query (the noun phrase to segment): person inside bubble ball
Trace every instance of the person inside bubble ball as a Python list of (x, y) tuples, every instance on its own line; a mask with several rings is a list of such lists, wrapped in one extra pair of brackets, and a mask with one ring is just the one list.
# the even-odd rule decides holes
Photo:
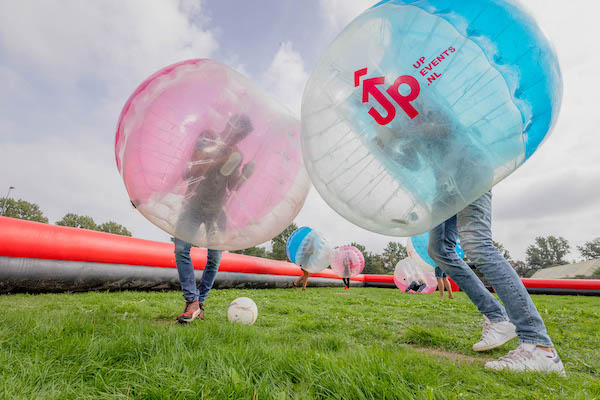
[(209, 130), (205, 130), (198, 135), (188, 167), (184, 174), (184, 178), (187, 182), (187, 188), (182, 209), (177, 224), (177, 237), (195, 237), (200, 227), (204, 225), (207, 238), (213, 237), (226, 230), (226, 215), (224, 207), (229, 197), (252, 175), (254, 168), (254, 162), (249, 162), (242, 166), (243, 159), (237, 145), (253, 131), (253, 127), (249, 117), (243, 114), (236, 114), (227, 121), (225, 129), (219, 134)]
[[(250, 119), (244, 115), (235, 115), (228, 120), (224, 130), (219, 136), (210, 131), (204, 131), (197, 138), (193, 154), (184, 176), (188, 183), (183, 208), (177, 223), (178, 236), (182, 234), (193, 238), (203, 224), (208, 236), (217, 234), (224, 231), (226, 224), (226, 217), (224, 206), (229, 196), (251, 176), (254, 167), (252, 162), (246, 164), (240, 169), (242, 158), (237, 146), (253, 129)], [(199, 286), (197, 286), (194, 270), (190, 255), (191, 244), (176, 237), (174, 237), (176, 264), (181, 286), (186, 304), (183, 312), (177, 318), (178, 323), (188, 323), (197, 318), (204, 320), (204, 303), (214, 283), (221, 259), (221, 251), (208, 249), (207, 260)]]
[(426, 287), (427, 286), (424, 280), (423, 279), (419, 279), (415, 281), (412, 281), (410, 285), (407, 287), (405, 292), (408, 293), (410, 292), (422, 294), (422, 292)]
[[(478, 191), (478, 188), (491, 186), (494, 172), (490, 166), (485, 153), (476, 143), (477, 132), (473, 128), (466, 130), (450, 117), (450, 113), (439, 104), (422, 102), (418, 106), (422, 112), (404, 129), (393, 129), (395, 144), (389, 155), (397, 165), (421, 175), (433, 174), (435, 186), (425, 191), (421, 188), (414, 188), (412, 192), (420, 194), (422, 202), (431, 204), (431, 215), (434, 220), (439, 215), (446, 215), (448, 209), (455, 209), (457, 201)], [(426, 197), (432, 200), (425, 201)]]
[(301, 269), (303, 273), (293, 284), (294, 290), (301, 281), (302, 283), (302, 291), (306, 291), (307, 284), (309, 276), (309, 272), (302, 267), (309, 265), (310, 259), (317, 249), (315, 245), (315, 240), (312, 236), (308, 236), (303, 244), (303, 249), (297, 262)]
[[(480, 341), (473, 346), (473, 351), (485, 351), (501, 346), (518, 335), (520, 343), (518, 348), (497, 361), (487, 363), (485, 368), (496, 369), (554, 371), (564, 375), (564, 366), (554, 348), (543, 321), (518, 275), (492, 243), (491, 224), (492, 194), (490, 190), (465, 208), (430, 231), (428, 254), (440, 268), (452, 278), (469, 297), (484, 317), (484, 325)], [(476, 129), (462, 126), (443, 105), (430, 101), (415, 105), (422, 113), (403, 128), (386, 131), (381, 129), (385, 135), (380, 135), (392, 150), (397, 143), (399, 150), (394, 153), (394, 161), (404, 168), (414, 171), (431, 171), (435, 180), (431, 213), (433, 218), (455, 208), (457, 200), (492, 186), (494, 171), (489, 161), (491, 156), (477, 143), (478, 133)], [(500, 304), (455, 250), (458, 237), (467, 256), (495, 289), (505, 306)], [(408, 223), (403, 219), (399, 218), (393, 222)]]

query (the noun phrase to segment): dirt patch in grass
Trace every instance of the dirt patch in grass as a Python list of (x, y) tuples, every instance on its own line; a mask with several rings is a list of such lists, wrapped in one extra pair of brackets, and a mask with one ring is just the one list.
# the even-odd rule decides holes
[(462, 354), (450, 352), (438, 349), (422, 347), (411, 345), (407, 345), (408, 348), (421, 352), (429, 354), (440, 357), (448, 358), (454, 361), (473, 362), (486, 362), (490, 361), (495, 360), (495, 358), (470, 356)]

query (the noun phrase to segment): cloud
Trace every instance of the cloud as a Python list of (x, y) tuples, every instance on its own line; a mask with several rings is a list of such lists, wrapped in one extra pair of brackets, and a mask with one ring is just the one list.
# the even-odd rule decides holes
[(361, 13), (378, 2), (378, 0), (319, 0), (319, 5), (322, 17), (326, 23), (328, 33), (335, 35), (340, 32), (343, 28)]
[[(517, 171), (494, 188), (494, 234), (516, 257), (524, 259), (527, 246), (533, 243), (536, 236), (563, 236), (570, 241), (572, 248), (569, 259), (579, 258), (577, 246), (600, 235), (597, 228), (600, 218), (600, 211), (597, 206), (600, 202), (600, 168), (597, 163), (600, 158), (600, 137), (596, 133), (600, 120), (598, 114), (593, 110), (594, 98), (589, 88), (600, 86), (600, 77), (594, 72), (600, 65), (600, 54), (587, 51), (580, 37), (600, 34), (600, 28), (594, 21), (593, 12), (581, 13), (582, 8), (589, 6), (581, 0), (569, 4), (539, 0), (531, 0), (527, 5), (556, 48), (562, 68), (564, 84), (564, 94), (561, 112), (553, 132), (538, 152)], [(569, 28), (565, 30), (565, 21), (578, 21), (568, 24)], [(595, 5), (596, 10), (600, 12), (600, 7)]]
[[(12, 185), (17, 187), (13, 195), (39, 204), (53, 222), (71, 211), (90, 215), (100, 222), (112, 219), (127, 226), (138, 237), (167, 240), (169, 236), (153, 226), (131, 207), (114, 163), (113, 146), (115, 125), (122, 105), (138, 84), (161, 67), (184, 59), (221, 56), (226, 62), (244, 73), (262, 62), (263, 52), (252, 51), (260, 61), (247, 57), (240, 62), (236, 55), (220, 47), (216, 30), (225, 28), (225, 21), (211, 21), (206, 2), (193, 0), (173, 1), (147, 0), (81, 2), (75, 0), (21, 1), (0, 1), (0, 106), (4, 112), (0, 116), (0, 194)], [(598, 167), (600, 137), (597, 132), (600, 121), (593, 89), (600, 84), (600, 76), (595, 73), (600, 65), (600, 53), (592, 51), (585, 40), (600, 35), (600, 27), (594, 19), (600, 6), (583, 0), (564, 1), (528, 0), (527, 4), (553, 41), (562, 64), (565, 86), (563, 109), (554, 133), (533, 157), (521, 168), (494, 188), (494, 236), (518, 258), (524, 258), (525, 250), (536, 236), (563, 235), (574, 247), (599, 235), (597, 227), (600, 216), (598, 185), (600, 174)], [(301, 47), (306, 37), (287, 36), (275, 53), (265, 73), (255, 73), (255, 80), (298, 115), (303, 91), (313, 63), (308, 49), (321, 48), (376, 0), (318, 0), (319, 11), (303, 29), (313, 32), (314, 43)], [(313, 189), (296, 222), (320, 229), (337, 245), (355, 241), (365, 244), (370, 251), (381, 251), (389, 240), (404, 241), (370, 233), (349, 223), (328, 207)], [(245, 47), (258, 48), (251, 38), (236, 37)], [(277, 22), (280, 15), (272, 14), (272, 20)], [(269, 26), (255, 28), (269, 30)]]
[(391, 237), (382, 235), (367, 231), (347, 221), (328, 206), (326, 202), (321, 198), (316, 189), (312, 188), (305, 203), (305, 205), (295, 221), (300, 226), (310, 226), (324, 233), (335, 246), (348, 245), (354, 241), (365, 246), (368, 251), (381, 252), (390, 240), (405, 244), (406, 238)]
[(263, 82), (268, 90), (297, 116), (300, 116), (300, 107), (303, 93), (309, 74), (305, 69), (301, 55), (294, 49), (291, 42), (283, 42), (280, 46), (263, 78)]
[[(17, 75), (35, 89), (19, 105), (23, 118), (39, 122), (42, 127), (53, 126), (57, 114), (68, 114), (68, 118), (87, 122), (89, 126), (101, 124), (111, 119), (110, 127), (113, 128), (122, 105), (136, 86), (152, 73), (165, 66), (185, 59), (210, 57), (219, 46), (211, 32), (197, 25), (203, 2), (199, 1), (190, 6), (191, 2), (135, 1), (120, 2), (112, 1), (82, 2), (74, 0), (37, 2), (30, 1), (0, 2), (0, 54), (4, 55), (0, 67)], [(38, 131), (34, 126), (27, 130), (30, 136)]]
[[(112, 158), (112, 152), (99, 141), (92, 138), (81, 138), (75, 141), (57, 136), (50, 136), (39, 139), (35, 144), (14, 142), (3, 142), (11, 151), (2, 154), (0, 181), (16, 187), (11, 196), (33, 202), (38, 204), (46, 216), (54, 223), (70, 212), (91, 216), (98, 223), (113, 220), (127, 227), (136, 236), (141, 236), (158, 240), (168, 240), (169, 236), (153, 226), (131, 207), (122, 181), (113, 163), (108, 163), (107, 159)], [(84, 149), (98, 149), (93, 151), (84, 151)]]
[(130, 87), (132, 78), (142, 79), (161, 66), (188, 58), (195, 58), (209, 55), (218, 47), (212, 33), (197, 26), (186, 12), (201, 13), (201, 2), (196, 2), (194, 6), (180, 6), (175, 2), (151, 1), (130, 1), (124, 2), (110, 1), (82, 2), (74, 0), (37, 2), (33, 1), (3, 2), (0, 6), (0, 41), (3, 51), (24, 70), (35, 70), (39, 77), (59, 85), (76, 86), (86, 81), (99, 80), (106, 89), (119, 91), (123, 84)]
[(131, 207), (121, 179), (116, 170), (113, 149), (115, 127), (122, 106), (138, 84), (159, 68), (185, 59), (211, 57), (219, 48), (213, 32), (203, 27), (209, 17), (203, 13), (204, 1), (103, 1), (85, 2), (66, 0), (38, 2), (32, 1), (0, 2), (0, 77), (4, 87), (0, 94), (0, 104), (5, 112), (0, 118), (2, 132), (0, 167), (0, 184), (16, 186), (15, 197), (38, 203), (53, 223), (69, 211), (89, 215), (99, 222), (113, 220), (124, 225), (137, 236), (168, 241), (168, 235), (152, 225)]

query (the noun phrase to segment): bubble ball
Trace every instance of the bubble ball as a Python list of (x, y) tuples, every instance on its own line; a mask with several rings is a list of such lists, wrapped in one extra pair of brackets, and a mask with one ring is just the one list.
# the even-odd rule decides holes
[(284, 230), (293, 220), (301, 208), (310, 188), (310, 182), (304, 168), (300, 149), (300, 126), (298, 121), (281, 105), (243, 75), (218, 62), (203, 59), (180, 62), (158, 71), (141, 84), (126, 102), (118, 122), (115, 145), (116, 162), (131, 201), (140, 213), (155, 225), (174, 236), (201, 247), (224, 250), (237, 250), (251, 247), (269, 240)]
[(555, 52), (531, 15), (516, 0), (390, 0), (381, 2), (364, 12), (346, 27), (332, 43), (319, 61), (304, 91), (301, 116), (303, 156), (314, 186), (325, 201), (345, 219), (370, 231), (393, 236), (414, 236), (430, 230), (461, 210), (522, 165), (539, 147), (548, 135), (558, 116), (562, 98), (562, 77)]
[(331, 263), (333, 255), (333, 247), (329, 240), (321, 233), (309, 227), (301, 227), (293, 232), (288, 239), (286, 246), (287, 255), (289, 260), (308, 272), (314, 273), (319, 272), (327, 268)]
[[(426, 271), (433, 272), (437, 266), (437, 265), (428, 254), (429, 232), (408, 239), (406, 248), (409, 256), (413, 262)], [(464, 258), (465, 254), (460, 244), (460, 239), (457, 239), (457, 243), (454, 249), (460, 258)]]
[(426, 285), (426, 286), (421, 293), (429, 294), (434, 292), (437, 288), (437, 280), (433, 272), (427, 271), (420, 267), (409, 258), (405, 258), (396, 265), (393, 276), (394, 283), (401, 291), (406, 292), (407, 289), (413, 281), (423, 281)]
[(354, 246), (341, 246), (334, 250), (331, 264), (331, 268), (338, 277), (345, 278), (351, 278), (361, 273), (365, 266), (365, 260), (361, 251)]

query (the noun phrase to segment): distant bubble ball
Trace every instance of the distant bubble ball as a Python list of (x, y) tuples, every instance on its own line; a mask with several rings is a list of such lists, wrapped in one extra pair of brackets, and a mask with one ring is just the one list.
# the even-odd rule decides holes
[(394, 283), (399, 289), (405, 292), (412, 282), (425, 283), (426, 285), (422, 292), (422, 293), (429, 294), (435, 292), (437, 285), (437, 280), (433, 272), (425, 270), (418, 265), (410, 258), (405, 258), (396, 265), (393, 276)]
[(286, 246), (286, 250), (289, 260), (297, 265), (302, 269), (314, 273), (319, 272), (327, 268), (331, 263), (333, 255), (333, 247), (330, 241), (320, 232), (308, 227), (301, 227), (293, 232), (288, 239)]
[(331, 264), (331, 268), (338, 277), (345, 278), (351, 278), (361, 273), (365, 266), (365, 260), (361, 251), (356, 246), (341, 246), (334, 250)]
[(167, 67), (157, 72), (141, 84), (126, 102), (119, 119), (115, 147), (117, 165), (132, 203), (150, 221), (173, 236), (201, 247), (224, 250), (244, 249), (268, 241), (284, 230), (300, 211), (311, 185), (302, 163), (299, 122), (282, 106), (244, 76), (222, 64), (209, 60), (188, 60)]
[(558, 116), (562, 98), (562, 78), (557, 58), (551, 46), (531, 15), (516, 0), (389, 0), (378, 3), (350, 23), (328, 48), (310, 77), (302, 101), (302, 142), (304, 159), (315, 188), (327, 203), (347, 220), (370, 231), (396, 236), (412, 236), (424, 233), (457, 213), (523, 164), (539, 147), (548, 135)]

